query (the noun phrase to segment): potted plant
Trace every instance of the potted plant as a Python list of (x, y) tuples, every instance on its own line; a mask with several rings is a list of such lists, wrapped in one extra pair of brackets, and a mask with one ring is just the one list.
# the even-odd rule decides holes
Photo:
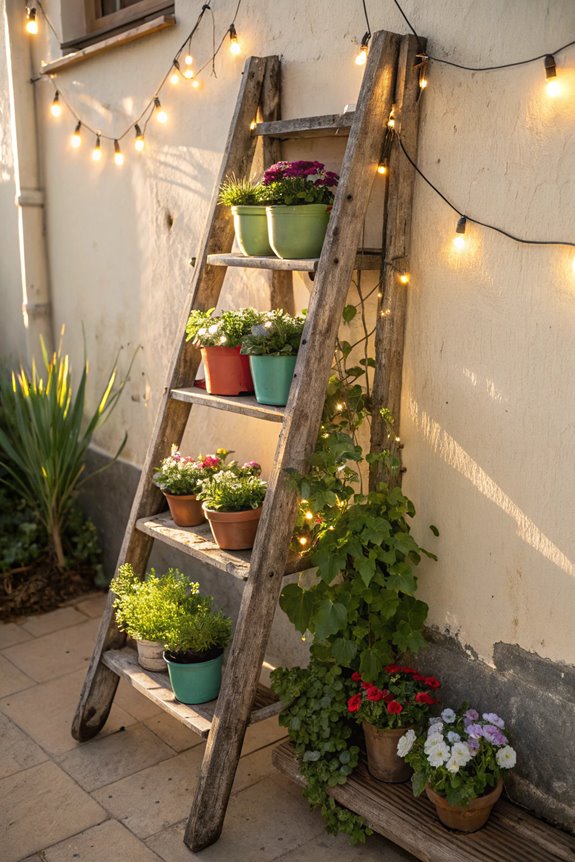
[(503, 775), (516, 764), (516, 753), (509, 743), (504, 721), (496, 713), (483, 713), (481, 719), (477, 710), (464, 707), (457, 712), (449, 708), (443, 710), (440, 717), (431, 719), (428, 730), (420, 734), (410, 731), (398, 742), (398, 752), (414, 769), (412, 783), (414, 795), (418, 796), (425, 790), (436, 809), (440, 821), (449, 828), (465, 832), (474, 832), (485, 824), (495, 803), (501, 794), (503, 786)]
[(197, 499), (196, 495), (202, 481), (222, 469), (226, 458), (229, 453), (226, 449), (218, 449), (215, 455), (199, 455), (195, 458), (181, 455), (176, 445), (172, 445), (170, 455), (163, 459), (153, 476), (153, 483), (161, 489), (167, 501), (173, 519), (176, 525), (184, 527), (195, 526), (204, 522), (205, 518), (201, 503)]
[(113, 605), (119, 630), (127, 632), (128, 636), (136, 640), (139, 664), (147, 670), (156, 671), (165, 671), (165, 664), (162, 657), (165, 634), (170, 619), (179, 607), (186, 607), (199, 588), (177, 569), (171, 568), (163, 575), (159, 576), (153, 567), (143, 580), (135, 571), (131, 563), (125, 563), (119, 567), (110, 587), (115, 596)]
[(261, 313), (252, 308), (243, 308), (236, 311), (227, 310), (214, 317), (214, 308), (207, 311), (192, 310), (186, 328), (188, 340), (201, 349), (201, 354), (204, 365), (207, 391), (211, 394), (220, 395), (237, 395), (243, 393), (252, 393), (254, 389), (248, 357), (240, 355), (240, 346), (242, 339), (259, 321)]
[(256, 399), (259, 403), (284, 406), (287, 402), (305, 321), (305, 316), (293, 317), (281, 309), (277, 309), (264, 314), (260, 322), (252, 327), (250, 333), (243, 338), (241, 346), (241, 354), (249, 356), (250, 368), (254, 383)]
[(245, 550), (253, 547), (261, 513), (261, 509), (267, 488), (267, 483), (259, 478), (260, 466), (255, 462), (249, 462), (242, 467), (232, 465), (230, 469), (223, 470), (203, 482), (197, 498), (203, 501), (203, 508), (210, 525), (214, 539), (220, 548), (230, 550)]
[(339, 180), (338, 174), (326, 170), (323, 163), (315, 161), (282, 161), (273, 165), (264, 173), (263, 186), (267, 188), (269, 195), (269, 204), (266, 209), (270, 245), (277, 256), (284, 259), (315, 258), (320, 256), (334, 197), (334, 190)]
[(398, 740), (409, 730), (427, 725), (430, 706), (438, 702), (432, 692), (440, 687), (440, 683), (435, 677), (422, 675), (412, 668), (390, 663), (378, 681), (379, 685), (363, 680), (359, 672), (354, 672), (351, 678), (358, 690), (348, 699), (347, 710), (364, 729), (369, 773), (376, 779), (395, 784), (408, 780), (411, 774), (411, 768), (397, 753)]
[(268, 190), (262, 183), (249, 179), (239, 179), (233, 174), (225, 178), (220, 188), (219, 203), (231, 207), (234, 225), (236, 240), (243, 254), (255, 256), (273, 256), (273, 252), (269, 242), (265, 205), (269, 196)]
[(180, 605), (170, 617), (164, 636), (164, 659), (167, 666), (171, 684), (176, 699), (185, 704), (199, 704), (215, 699), (220, 690), (223, 653), (231, 637), (231, 620), (221, 612), (212, 610), (212, 596), (203, 596), (196, 592), (190, 598), (187, 604)]

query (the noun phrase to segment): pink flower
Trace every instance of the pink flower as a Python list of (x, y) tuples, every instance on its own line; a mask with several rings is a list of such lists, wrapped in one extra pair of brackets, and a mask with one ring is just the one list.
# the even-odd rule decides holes
[(349, 698), (347, 704), (349, 712), (354, 712), (358, 711), (361, 705), (361, 694), (355, 694)]
[(206, 469), (207, 468), (212, 468), (217, 467), (221, 464), (221, 460), (218, 456), (208, 455), (203, 460), (201, 463), (202, 468)]

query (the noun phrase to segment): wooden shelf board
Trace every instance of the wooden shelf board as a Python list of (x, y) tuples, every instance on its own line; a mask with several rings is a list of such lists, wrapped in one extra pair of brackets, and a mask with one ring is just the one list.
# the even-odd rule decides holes
[(350, 111), (340, 115), (334, 114), (258, 123), (253, 132), (255, 136), (264, 136), (276, 138), (297, 139), (315, 137), (330, 137), (335, 136), (348, 137), (354, 117), (355, 112)]
[[(441, 825), (430, 802), (423, 796), (417, 799), (413, 797), (410, 784), (388, 784), (372, 779), (364, 764), (360, 764), (345, 785), (338, 786), (328, 791), (339, 803), (363, 817), (374, 830), (425, 862), (518, 862), (572, 862), (575, 858), (575, 838), (535, 818), (517, 806), (504, 800), (498, 802), (486, 826), (477, 832), (466, 834), (449, 831)], [(290, 743), (284, 743), (273, 750), (272, 761), (275, 767), (302, 786), (306, 783), (299, 772), (296, 756)]]
[[(319, 258), (298, 259), (286, 260), (273, 256), (259, 257), (247, 256), (240, 253), (229, 253), (225, 254), (210, 254), (207, 258), (207, 263), (214, 266), (236, 267), (288, 271), (298, 271), (312, 273), (317, 271), (319, 263)], [(356, 259), (355, 269), (362, 270), (381, 270), (382, 251), (377, 249), (364, 249), (358, 251)]]
[(245, 415), (256, 418), (281, 423), (284, 416), (285, 408), (259, 404), (253, 395), (228, 396), (212, 395), (197, 387), (173, 389), (170, 396), (177, 400), (194, 403), (212, 408)]
[[(168, 673), (145, 671), (138, 663), (136, 651), (128, 646), (120, 650), (110, 650), (103, 653), (102, 660), (105, 665), (116, 674), (130, 683), (135, 689), (177, 720), (204, 738), (208, 736), (217, 702), (216, 700), (197, 705), (185, 705), (176, 700), (170, 685)], [(280, 712), (281, 705), (270, 690), (259, 684), (254, 702), (254, 708), (250, 717), (250, 724), (264, 720)]]
[[(184, 528), (175, 525), (168, 512), (164, 512), (157, 515), (141, 518), (136, 523), (136, 529), (176, 549), (241, 580), (246, 580), (248, 576), (251, 556), (251, 551), (228, 551), (220, 549), (215, 543), (208, 523), (193, 527)], [(290, 574), (310, 567), (309, 563), (298, 556), (289, 558), (285, 574)]]

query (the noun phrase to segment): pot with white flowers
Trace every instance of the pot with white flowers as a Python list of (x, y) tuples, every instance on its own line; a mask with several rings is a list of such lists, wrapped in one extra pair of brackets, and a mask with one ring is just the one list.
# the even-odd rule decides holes
[(228, 450), (218, 449), (215, 455), (199, 455), (195, 458), (182, 455), (176, 446), (172, 445), (170, 455), (163, 459), (153, 476), (153, 483), (161, 489), (167, 501), (172, 518), (176, 525), (184, 527), (198, 526), (206, 520), (201, 504), (196, 495), (201, 486), (201, 482), (223, 469)]
[(269, 243), (266, 213), (265, 207), (269, 197), (268, 189), (263, 184), (252, 179), (238, 178), (232, 174), (225, 179), (220, 188), (218, 202), (226, 206), (230, 206), (234, 224), (236, 240), (243, 254), (247, 256), (273, 256), (273, 251)]
[(516, 764), (516, 753), (510, 744), (504, 721), (495, 713), (483, 713), (481, 718), (477, 710), (465, 707), (457, 712), (449, 708), (443, 710), (440, 717), (431, 719), (429, 728), (421, 733), (409, 732), (398, 742), (398, 752), (413, 769), (412, 786), (415, 797), (424, 791), (435, 806), (439, 820), (448, 828), (464, 832), (474, 832), (484, 826), (503, 789), (504, 776)]
[(203, 483), (197, 498), (203, 501), (203, 507), (215, 541), (220, 548), (228, 550), (246, 550), (252, 548), (254, 544), (268, 483), (259, 478), (261, 467), (257, 462), (248, 462), (242, 466), (237, 465), (232, 462), (227, 469), (221, 471)]
[(348, 700), (348, 712), (363, 728), (366, 746), (368, 769), (371, 775), (378, 780), (391, 783), (400, 783), (408, 780), (412, 772), (411, 768), (398, 754), (398, 742), (406, 733), (415, 734), (415, 728), (420, 729), (427, 724), (430, 708), (437, 701), (432, 692), (440, 687), (440, 682), (434, 677), (424, 675), (409, 667), (393, 664), (384, 667), (384, 672), (376, 683), (364, 681), (358, 672), (354, 672), (351, 678), (357, 685), (357, 691)]
[(278, 308), (262, 315), (260, 322), (252, 327), (250, 333), (242, 339), (241, 354), (249, 356), (250, 367), (254, 383), (256, 399), (259, 403), (278, 406), (286, 406), (288, 399), (306, 316), (293, 316)]
[(240, 355), (240, 345), (242, 340), (260, 320), (261, 313), (252, 308), (243, 308), (236, 311), (227, 310), (215, 317), (213, 308), (206, 311), (195, 309), (191, 311), (186, 328), (186, 340), (191, 342), (200, 349), (205, 372), (205, 386), (209, 394), (230, 396), (254, 392), (248, 357)]

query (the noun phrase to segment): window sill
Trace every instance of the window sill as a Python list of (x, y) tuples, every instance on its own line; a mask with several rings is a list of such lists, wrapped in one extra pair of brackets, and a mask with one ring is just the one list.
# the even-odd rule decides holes
[(69, 54), (60, 58), (44, 64), (41, 70), (42, 74), (49, 75), (59, 72), (69, 67), (111, 50), (174, 26), (176, 22), (174, 15), (161, 15), (149, 21), (109, 37), (87, 47)]

